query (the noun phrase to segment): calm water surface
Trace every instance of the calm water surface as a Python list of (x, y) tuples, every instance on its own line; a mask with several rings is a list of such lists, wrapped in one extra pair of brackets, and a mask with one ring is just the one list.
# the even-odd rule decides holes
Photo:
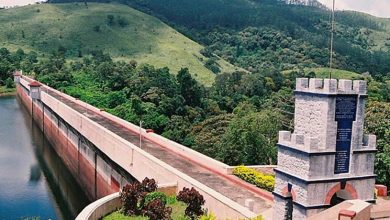
[(33, 124), (30, 116), (27, 111), (15, 97), (0, 97), (0, 220), (7, 219), (23, 219), (37, 217), (42, 220), (47, 219), (73, 219), (89, 202), (84, 193), (68, 170), (57, 155), (52, 149), (37, 126)]

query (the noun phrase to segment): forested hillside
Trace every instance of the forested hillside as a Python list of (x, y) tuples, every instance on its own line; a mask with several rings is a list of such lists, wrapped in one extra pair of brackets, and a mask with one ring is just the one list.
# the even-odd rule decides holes
[[(168, 0), (164, 1), (156, 0), (119, 0), (124, 3), (158, 17), (170, 24), (191, 38), (207, 46), (203, 54), (210, 56), (214, 53), (237, 65), (245, 68), (251, 71), (255, 71), (265, 66), (272, 65), (283, 70), (290, 69), (294, 67), (305, 67), (328, 66), (330, 25), (330, 12), (322, 7), (311, 7), (299, 5), (288, 5), (276, 0), (267, 0), (263, 1), (251, 0)], [(382, 19), (356, 12), (336, 12), (336, 19), (337, 23), (335, 40), (336, 62), (336, 68), (354, 71), (359, 73), (368, 72), (376, 76), (380, 77), (390, 72), (390, 23), (389, 19)], [(54, 2), (70, 1), (68, 0), (50, 0)]]
[[(292, 130), (294, 107), (293, 91), (296, 77), (328, 77), (329, 43), (330, 13), (320, 5), (315, 7), (298, 4), (287, 4), (283, 1), (261, 0), (119, 0), (126, 4), (155, 16), (206, 47), (202, 47), (192, 41), (173, 36), (160, 39), (162, 35), (151, 35), (158, 42), (163, 42), (161, 48), (175, 48), (181, 52), (177, 54), (153, 49), (149, 54), (152, 58), (142, 60), (149, 65), (126, 60), (118, 61), (118, 55), (132, 54), (131, 50), (99, 50), (88, 55), (88, 50), (93, 50), (96, 44), (87, 44), (81, 52), (71, 49), (72, 44), (37, 60), (37, 54), (29, 49), (12, 52), (4, 48), (0, 50), (0, 79), (7, 83), (12, 70), (21, 68), (43, 82), (136, 124), (143, 120), (145, 126), (171, 139), (231, 165), (246, 164), (276, 164), (277, 130)], [(376, 162), (377, 181), (390, 186), (390, 104), (390, 37), (390, 21), (354, 12), (337, 12), (336, 17), (337, 21), (335, 66), (341, 70), (333, 70), (333, 78), (364, 79), (368, 81), (369, 97), (367, 109), (366, 131), (377, 134), (379, 151)], [(144, 29), (150, 30), (151, 26), (143, 27), (144, 21), (125, 15), (133, 11), (126, 6), (104, 5), (110, 10), (100, 14), (96, 24), (83, 25), (76, 27), (85, 34), (97, 32), (93, 36), (110, 38), (98, 47), (109, 47), (116, 44), (109, 34), (127, 35)], [(84, 3), (44, 6), (60, 9), (79, 17), (77, 21), (84, 21), (86, 11), (95, 8), (93, 3)], [(249, 71), (236, 71), (232, 73), (225, 73), (220, 57)], [(192, 53), (196, 54), (202, 68), (176, 68), (186, 67), (184, 63), (176, 64), (182, 59), (193, 60)], [(212, 80), (205, 84), (200, 76), (203, 72), (203, 66), (214, 72)], [(82, 58), (66, 62), (68, 51), (76, 51)], [(33, 42), (20, 40), (18, 44), (4, 45), (15, 49)], [(145, 30), (139, 41), (148, 45), (150, 33)], [(12, 19), (4, 20), (0, 23), (13, 32)], [(127, 18), (130, 25), (121, 28), (120, 18)], [(40, 29), (32, 29), (29, 33), (24, 33), (27, 40), (30, 33), (41, 34)], [(72, 42), (78, 42), (78, 35), (65, 37)], [(15, 32), (24, 40), (22, 29)], [(52, 0), (52, 2), (70, 2), (70, 0)], [(199, 48), (201, 54), (190, 48)], [(26, 12), (26, 20), (32, 15)], [(110, 20), (116, 24), (110, 28)], [(158, 68), (165, 65), (171, 68)], [(107, 16), (119, 12), (112, 17)]]
[(55, 53), (63, 54), (66, 59), (75, 60), (101, 51), (110, 54), (114, 59), (127, 61), (134, 60), (140, 63), (151, 63), (158, 67), (167, 67), (176, 72), (185, 66), (197, 74), (195, 78), (209, 87), (212, 83), (216, 72), (233, 72), (235, 68), (223, 60), (219, 59), (212, 61), (200, 54), (203, 47), (197, 43), (187, 38), (159, 20), (126, 6), (115, 4), (103, 4), (91, 3), (86, 5), (82, 2), (72, 4), (45, 4), (29, 6), (0, 11), (0, 47), (6, 47), (13, 50), (22, 49), (27, 52), (35, 51), (40, 58)]

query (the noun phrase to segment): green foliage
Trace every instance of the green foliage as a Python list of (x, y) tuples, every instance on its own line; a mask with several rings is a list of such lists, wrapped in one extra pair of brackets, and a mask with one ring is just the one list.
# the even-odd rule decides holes
[(101, 28), (100, 29), (100, 25), (97, 25), (93, 27), (93, 30), (96, 32), (100, 32)]
[(390, 185), (390, 157), (388, 153), (377, 153), (375, 161), (375, 174), (377, 175), (376, 182), (382, 184), (386, 185), (388, 188)]
[(126, 18), (119, 16), (117, 18), (118, 25), (123, 28), (124, 27), (128, 26), (129, 24), (129, 23)]
[[(172, 208), (172, 210), (171, 219), (178, 220), (186, 220), (184, 212), (185, 212), (186, 206), (184, 203), (175, 201), (177, 202), (173, 203), (170, 204), (168, 201), (168, 207)], [(112, 213), (107, 216), (103, 217), (103, 220), (146, 220), (150, 219), (148, 217), (140, 216), (127, 216), (123, 215), (120, 211), (117, 211)], [(167, 197), (170, 198), (175, 198), (175, 196), (171, 196), (173, 197)]]
[(220, 151), (223, 146), (221, 142), (222, 138), (225, 133), (230, 122), (232, 118), (232, 114), (221, 114), (216, 116), (211, 117), (198, 124), (194, 126), (192, 130), (192, 134), (194, 137), (193, 149), (204, 154), (214, 158), (217, 158)]
[(215, 74), (216, 74), (221, 72), (219, 64), (216, 62), (216, 58), (213, 57), (209, 59), (205, 62), (205, 67), (210, 70)]
[(161, 134), (165, 137), (173, 141), (175, 141), (179, 143), (185, 143), (187, 137), (191, 131), (192, 125), (187, 117), (175, 115), (173, 115), (165, 129), (165, 131)]
[(108, 104), (107, 102), (108, 108), (115, 108), (115, 107), (123, 104), (127, 101), (126, 94), (125, 96), (124, 92), (112, 92), (108, 94)]
[(245, 167), (246, 166), (239, 166), (235, 168), (234, 167), (233, 174), (235, 175), (247, 182), (253, 184), (262, 189), (272, 192), (274, 188), (275, 182), (275, 177), (270, 175), (266, 175), (259, 172), (253, 169)]
[(390, 142), (389, 144), (390, 136), (390, 103), (373, 101), (369, 101), (366, 110), (365, 125), (365, 129), (366, 133), (373, 134), (377, 135), (377, 148), (380, 153), (390, 153)]
[[(82, 56), (88, 57), (98, 50), (108, 53), (117, 60), (129, 61), (134, 59), (139, 63), (149, 63), (160, 68), (168, 66), (175, 74), (183, 67), (190, 67), (192, 72), (197, 74), (194, 78), (210, 87), (215, 76), (210, 70), (206, 68), (200, 58), (206, 58), (199, 52), (204, 47), (187, 38), (159, 20), (129, 7), (116, 4), (108, 4), (88, 3), (88, 7), (83, 7), (79, 4), (71, 3), (69, 4), (43, 4), (20, 7), (2, 11), (0, 15), (0, 37), (1, 47), (6, 47), (13, 51), (22, 48), (28, 56), (27, 51), (35, 51), (39, 58), (48, 58), (53, 51), (61, 52), (66, 59), (75, 60)], [(221, 71), (232, 72), (236, 68), (222, 59), (217, 61)], [(32, 66), (25, 64), (23, 70), (30, 71)], [(22, 31), (25, 33), (23, 38)], [(0, 73), (2, 72), (0, 65)]]
[(15, 84), (13, 80), (14, 79), (8, 78), (7, 78), (4, 83), (5, 83), (6, 88), (10, 89), (11, 88), (15, 88)]
[(148, 217), (142, 216), (127, 216), (120, 212), (121, 211), (117, 211), (112, 213), (107, 216), (104, 217), (103, 220), (148, 220)]
[(212, 213), (208, 213), (208, 214), (200, 216), (199, 220), (216, 220), (216, 216)]
[(185, 101), (185, 104), (196, 107), (196, 106), (200, 106), (201, 102), (202, 94), (202, 89), (201, 87), (195, 79), (193, 79), (187, 68), (185, 68), (180, 70), (177, 76), (177, 80), (179, 84), (181, 93)]
[(114, 19), (114, 15), (110, 14), (108, 15), (107, 16), (107, 23), (109, 26), (113, 26), (115, 22)]
[(15, 92), (15, 88), (7, 88), (4, 86), (0, 86), (0, 96), (6, 94), (4, 95), (10, 94), (14, 94)]
[(177, 199), (175, 195), (171, 195), (173, 196), (167, 196), (166, 199), (168, 205), (172, 205), (177, 204)]
[(167, 204), (167, 196), (162, 192), (150, 192), (152, 193), (148, 193), (145, 197), (145, 204), (147, 204), (152, 201), (157, 199), (161, 200), (164, 204)]
[(264, 220), (264, 218), (260, 215), (254, 218), (251, 218), (251, 220)]
[(377, 182), (386, 185), (390, 188), (390, 141), (390, 103), (381, 102), (373, 101), (369, 101), (366, 111), (365, 126), (365, 132), (372, 134), (376, 134), (377, 138), (377, 145), (378, 153), (376, 154), (375, 167), (375, 172), (377, 176)]
[[(170, 0), (162, 2), (158, 0), (119, 0), (121, 2), (162, 18), (182, 31), (188, 36), (208, 46), (201, 52), (207, 57), (214, 57), (214, 54), (251, 71), (256, 71), (270, 65), (285, 70), (300, 66), (311, 67), (328, 66), (329, 44), (329, 38), (328, 33), (330, 29), (329, 11), (320, 4), (310, 1), (309, 6), (299, 6), (286, 4), (287, 1), (263, 0), (259, 1), (231, 0), (222, 4), (217, 0)], [(338, 68), (350, 70), (357, 72), (370, 72), (377, 76), (386, 75), (390, 71), (389, 38), (390, 25), (388, 21), (370, 16), (361, 13), (340, 11), (336, 13), (337, 19), (334, 48), (336, 53), (334, 66)]]
[(223, 137), (221, 145), (222, 145), (220, 154), (223, 161), (231, 165), (246, 164), (271, 164), (276, 162), (276, 149), (277, 133), (282, 127), (282, 120), (283, 116), (278, 112), (270, 110), (263, 110), (259, 112), (242, 113), (237, 110), (236, 115), (228, 127), (226, 133)]

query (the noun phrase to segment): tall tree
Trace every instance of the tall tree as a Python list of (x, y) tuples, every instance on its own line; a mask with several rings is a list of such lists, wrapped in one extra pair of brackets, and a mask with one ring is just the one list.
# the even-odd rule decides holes
[(188, 69), (189, 68), (182, 68), (179, 72), (177, 76), (177, 80), (179, 84), (181, 93), (185, 100), (185, 104), (191, 106), (195, 107), (201, 105), (202, 93), (202, 89), (199, 83), (194, 79), (192, 77)]
[[(241, 112), (237, 112), (235, 117), (229, 125), (227, 131), (222, 140), (220, 150), (222, 160), (231, 165), (248, 164), (246, 165), (274, 164), (276, 161), (276, 151), (277, 133), (282, 127), (281, 121), (282, 115), (278, 112), (270, 110), (264, 110), (260, 112), (252, 112), (243, 117)], [(241, 109), (246, 112), (249, 111), (247, 107)]]

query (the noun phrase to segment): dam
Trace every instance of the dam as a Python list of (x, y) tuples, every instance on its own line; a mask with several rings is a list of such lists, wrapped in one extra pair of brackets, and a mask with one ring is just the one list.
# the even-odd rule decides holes
[(91, 202), (68, 169), (54, 151), (42, 132), (32, 120), (30, 115), (18, 99), (12, 95), (8, 97), (0, 97), (0, 197), (0, 219), (14, 219), (39, 217), (42, 219), (74, 219), (83, 208)]
[(157, 181), (159, 188), (170, 193), (176, 193), (184, 187), (195, 187), (204, 197), (206, 202), (205, 208), (214, 212), (221, 218), (252, 218), (272, 208), (273, 194), (245, 182), (232, 174), (232, 167), (215, 160), (156, 134), (150, 130), (141, 128), (101, 110), (40, 83), (29, 77), (16, 73), (15, 78), (18, 98), (37, 126), (41, 130), (56, 153), (75, 178), (77, 183), (83, 190), (86, 196), (90, 201), (94, 201), (117, 192), (128, 183), (134, 181), (140, 181), (146, 177), (153, 178)]

